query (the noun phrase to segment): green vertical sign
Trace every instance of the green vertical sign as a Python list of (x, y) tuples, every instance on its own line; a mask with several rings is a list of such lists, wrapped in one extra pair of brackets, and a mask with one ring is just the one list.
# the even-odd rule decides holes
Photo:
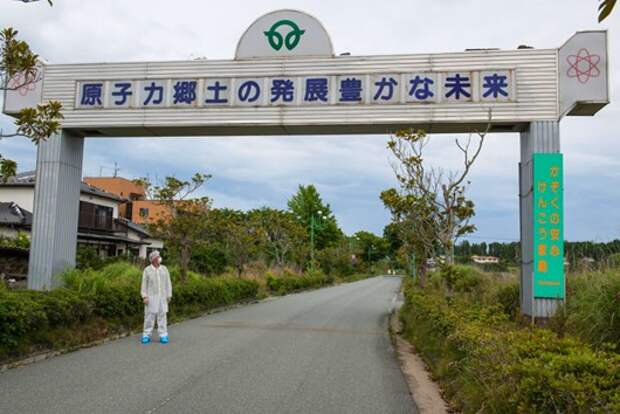
[(556, 153), (535, 153), (533, 157), (533, 226), (534, 230), (533, 239), (534, 244), (533, 267), (533, 289), (534, 297), (564, 299), (565, 293), (564, 263), (563, 222), (563, 161), (562, 154)]

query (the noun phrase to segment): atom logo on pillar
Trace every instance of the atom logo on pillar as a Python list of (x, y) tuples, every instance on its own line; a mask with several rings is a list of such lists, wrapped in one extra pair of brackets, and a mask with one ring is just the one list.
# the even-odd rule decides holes
[(26, 96), (30, 91), (36, 90), (36, 84), (38, 81), (37, 76), (37, 72), (27, 74), (22, 72), (14, 75), (9, 82), (7, 86), (9, 90), (14, 90), (22, 96)]
[(596, 78), (600, 76), (600, 71), (598, 67), (600, 60), (600, 55), (592, 54), (585, 48), (581, 48), (576, 55), (569, 55), (566, 62), (570, 65), (566, 75), (570, 78), (576, 78), (580, 83), (585, 84), (592, 78)]

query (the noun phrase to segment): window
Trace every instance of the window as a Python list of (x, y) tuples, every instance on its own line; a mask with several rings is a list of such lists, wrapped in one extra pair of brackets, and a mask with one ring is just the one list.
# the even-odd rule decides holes
[(139, 211), (139, 216), (143, 218), (147, 218), (149, 215), (149, 209), (147, 208), (140, 208)]
[(111, 207), (97, 205), (87, 202), (80, 201), (79, 224), (79, 228), (95, 230), (113, 230), (113, 208)]

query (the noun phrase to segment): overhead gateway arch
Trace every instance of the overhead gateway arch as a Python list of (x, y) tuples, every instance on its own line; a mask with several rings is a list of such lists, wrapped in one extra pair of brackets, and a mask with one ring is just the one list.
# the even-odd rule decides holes
[(75, 264), (79, 191), (82, 169), (83, 137), (252, 135), (297, 134), (363, 134), (390, 133), (401, 127), (421, 128), (431, 133), (461, 133), (487, 127), (489, 110), (492, 114), (492, 132), (521, 132), (520, 203), (522, 254), (522, 311), (533, 316), (548, 316), (564, 298), (562, 180), (559, 123), (563, 116), (591, 116), (608, 103), (607, 35), (605, 31), (578, 32), (558, 49), (472, 50), (454, 53), (385, 55), (365, 56), (335, 55), (329, 35), (321, 23), (311, 15), (295, 10), (280, 10), (265, 15), (253, 22), (241, 37), (233, 60), (206, 60), (129, 63), (49, 64), (41, 68), (42, 80), (32, 89), (6, 92), (4, 112), (9, 114), (42, 101), (57, 100), (63, 104), (62, 130), (38, 147), (34, 215), (28, 284), (33, 289), (51, 289), (60, 283), (54, 276)]

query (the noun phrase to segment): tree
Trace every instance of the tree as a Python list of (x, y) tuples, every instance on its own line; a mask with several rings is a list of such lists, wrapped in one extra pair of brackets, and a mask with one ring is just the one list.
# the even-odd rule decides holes
[[(329, 204), (324, 204), (319, 194), (314, 185), (304, 186), (300, 185), (296, 194), (292, 196), (288, 203), (289, 209), (300, 224), (306, 229), (308, 239), (310, 236), (310, 227), (313, 219), (321, 221), (320, 226), (315, 227), (316, 249), (322, 249), (335, 243), (343, 237), (343, 233), (338, 226)], [(326, 217), (326, 219), (321, 219), (321, 217)]]
[(389, 248), (389, 244), (387, 240), (370, 232), (364, 231), (359, 231), (353, 235), (356, 242), (357, 251), (359, 252), (361, 259), (368, 263), (374, 263), (385, 258), (388, 254)]
[(151, 181), (151, 179), (147, 176), (145, 177), (141, 177), (131, 180), (133, 184), (135, 184), (143, 188), (145, 195), (147, 199), (152, 199), (154, 195), (153, 192), (153, 187)]
[(388, 255), (392, 257), (396, 257), (398, 251), (403, 245), (403, 240), (401, 236), (398, 224), (393, 221), (384, 227), (383, 237), (388, 243), (389, 247), (388, 251)]
[(224, 231), (223, 238), (225, 249), (225, 253), (236, 270), (238, 277), (241, 277), (246, 265), (258, 254), (261, 241), (261, 229), (260, 224), (256, 221), (251, 219), (249, 215), (239, 211), (228, 210), (224, 219), (223, 228)]
[(355, 273), (355, 267), (354, 269), (352, 254), (349, 243), (347, 240), (342, 239), (337, 243), (318, 252), (317, 259), (321, 270), (327, 274), (333, 276), (337, 276), (344, 277), (349, 276)]
[[(388, 147), (392, 152), (398, 162), (393, 168), (400, 186), (400, 192), (386, 194), (388, 206), (414, 209), (417, 215), (424, 214), (429, 223), (417, 223), (427, 230), (435, 232), (435, 239), (441, 244), (448, 263), (452, 263), (454, 255), (454, 243), (458, 238), (475, 230), (475, 227), (468, 222), (474, 214), (474, 203), (465, 197), (466, 185), (466, 178), (480, 153), (486, 136), (491, 127), (491, 113), (489, 110), (489, 122), (485, 131), (477, 133), (479, 140), (472, 146), (472, 135), (463, 143), (456, 139), (456, 145), (463, 155), (463, 171), (445, 171), (441, 168), (429, 167), (424, 161), (424, 149), (429, 142), (425, 131), (408, 129), (398, 131), (388, 143)], [(400, 200), (390, 200), (389, 196), (405, 197)], [(416, 220), (414, 216), (408, 213), (409, 219)]]
[(599, 23), (606, 19), (611, 13), (613, 10), (616, 4), (616, 0), (600, 0), (600, 3), (598, 8), (599, 12), (598, 19)]
[[(417, 271), (419, 285), (423, 286), (426, 280), (427, 260), (436, 256), (438, 227), (436, 219), (436, 206), (428, 200), (429, 195), (419, 194), (414, 194), (405, 189), (399, 191), (395, 189), (390, 189), (381, 193), (380, 197), (384, 204), (390, 211), (392, 215), (392, 223), (396, 229), (402, 242), (397, 254), (402, 261), (410, 266), (414, 265)], [(415, 254), (415, 263), (412, 259)]]
[[(18, 31), (10, 27), (3, 29), (0, 33), (0, 90), (19, 90), (37, 82), (41, 81), (38, 67), (40, 63), (38, 55), (34, 54), (26, 42), (17, 39)], [(6, 134), (0, 131), (0, 139), (21, 136), (27, 137), (37, 145), (59, 130), (62, 117), (61, 111), (62, 105), (56, 101), (50, 101), (45, 104), (40, 104), (33, 108), (24, 108), (17, 114), (15, 122), (16, 128), (15, 132)], [(6, 158), (0, 153), (0, 180), (5, 182), (16, 173), (17, 165), (14, 161)]]
[(304, 242), (305, 230), (302, 226), (295, 218), (292, 213), (264, 207), (249, 212), (250, 219), (259, 226), (261, 242), (270, 262), (277, 266), (282, 267), (290, 260), (293, 252), (299, 249)]
[(168, 248), (178, 255), (182, 281), (186, 280), (193, 248), (199, 244), (207, 222), (206, 217), (211, 203), (207, 197), (193, 198), (188, 198), (203, 185), (212, 176), (204, 174), (197, 173), (188, 181), (182, 181), (173, 176), (166, 177), (164, 184), (153, 188), (154, 199), (166, 207), (167, 213), (159, 215), (150, 226), (155, 235), (164, 239)]

